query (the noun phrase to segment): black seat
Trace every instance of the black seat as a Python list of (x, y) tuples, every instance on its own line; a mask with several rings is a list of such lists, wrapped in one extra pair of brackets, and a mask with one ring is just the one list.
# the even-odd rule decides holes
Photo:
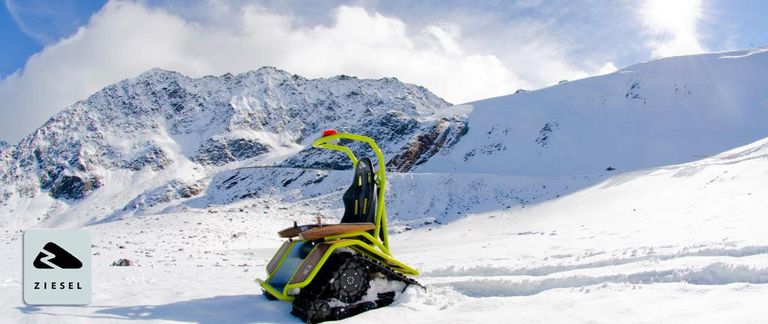
[(343, 196), (343, 200), (345, 207), (345, 212), (340, 223), (374, 223), (376, 211), (376, 186), (374, 176), (372, 163), (369, 158), (361, 158), (358, 162), (355, 168), (353, 183)]

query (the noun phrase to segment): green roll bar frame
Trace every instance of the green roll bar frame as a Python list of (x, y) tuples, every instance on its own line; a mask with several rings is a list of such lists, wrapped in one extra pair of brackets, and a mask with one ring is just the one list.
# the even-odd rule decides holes
[(337, 144), (338, 140), (345, 139), (367, 143), (377, 156), (377, 168), (375, 173), (378, 187), (378, 201), (374, 224), (375, 226), (374, 233), (374, 237), (381, 237), (387, 253), (389, 255), (389, 249), (386, 216), (385, 201), (386, 179), (386, 173), (384, 167), (385, 163), (383, 154), (374, 140), (370, 137), (348, 133), (338, 133), (331, 135), (322, 137), (316, 140), (312, 143), (312, 147), (328, 149), (344, 152), (353, 161), (353, 167), (357, 167), (358, 159), (348, 147)]
[[(349, 133), (331, 133), (316, 140), (312, 143), (312, 147), (335, 150), (345, 153), (353, 162), (353, 167), (357, 166), (358, 160), (352, 151), (346, 146), (339, 144), (339, 140), (344, 139), (367, 143), (377, 156), (377, 167), (375, 171), (375, 180), (379, 189), (377, 195), (378, 203), (375, 218), (373, 235), (365, 231), (357, 231), (323, 238), (324, 242), (330, 244), (316, 265), (309, 265), (312, 269), (303, 281), (294, 282), (300, 270), (307, 267), (308, 257), (303, 260), (281, 291), (277, 290), (268, 283), (270, 278), (279, 270), (296, 244), (305, 241), (299, 240), (288, 240), (289, 247), (285, 250), (281, 249), (273, 258), (279, 258), (277, 265), (271, 272), (267, 268), (268, 280), (256, 279), (260, 286), (270, 294), (283, 301), (290, 302), (296, 298), (288, 292), (305, 287), (313, 280), (334, 250), (342, 248), (349, 248), (378, 260), (390, 266), (398, 272), (411, 275), (418, 275), (419, 271), (404, 264), (393, 257), (389, 249), (385, 202), (386, 174), (383, 154), (374, 140), (370, 137)], [(318, 250), (318, 245), (310, 251), (310, 255)]]

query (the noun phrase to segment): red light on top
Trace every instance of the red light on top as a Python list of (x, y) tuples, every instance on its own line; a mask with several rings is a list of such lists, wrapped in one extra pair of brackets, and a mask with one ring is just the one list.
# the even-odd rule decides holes
[(337, 131), (334, 129), (327, 129), (323, 131), (322, 136), (323, 137), (325, 137), (337, 134)]

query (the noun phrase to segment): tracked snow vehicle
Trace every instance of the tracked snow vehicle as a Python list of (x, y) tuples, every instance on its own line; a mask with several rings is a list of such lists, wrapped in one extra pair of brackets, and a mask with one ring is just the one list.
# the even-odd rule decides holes
[[(277, 233), (286, 240), (266, 266), (267, 280), (256, 279), (261, 286), (265, 297), (293, 303), (292, 313), (307, 322), (319, 322), (346, 318), (368, 310), (389, 305), (409, 285), (421, 285), (409, 276), (418, 276), (418, 271), (395, 259), (389, 248), (385, 202), (386, 173), (383, 154), (373, 139), (368, 137), (349, 133), (338, 133), (334, 130), (325, 130), (322, 137), (313, 142), (313, 147), (341, 151), (351, 159), (355, 167), (353, 182), (343, 196), (345, 211), (340, 223), (331, 225), (320, 224), (299, 225), (294, 221), (294, 225)], [(352, 151), (338, 140), (366, 142), (377, 156), (376, 170), (369, 158), (358, 159)]]

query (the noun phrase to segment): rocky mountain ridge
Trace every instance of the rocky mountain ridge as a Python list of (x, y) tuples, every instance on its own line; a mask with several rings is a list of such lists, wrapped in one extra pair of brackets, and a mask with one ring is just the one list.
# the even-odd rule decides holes
[(349, 168), (345, 157), (329, 152), (310, 151), (310, 143), (323, 129), (332, 128), (371, 136), (377, 140), (389, 158), (388, 165), (393, 170), (406, 171), (427, 160), (443, 147), (453, 145), (465, 131), (467, 125), (461, 116), (434, 118), (433, 113), (451, 105), (422, 87), (403, 83), (394, 78), (371, 80), (341, 75), (325, 79), (308, 79), (271, 67), (265, 67), (255, 71), (194, 79), (175, 72), (153, 69), (137, 77), (111, 85), (55, 115), (37, 130), (0, 154), (0, 204), (7, 206), (11, 199), (32, 199), (42, 194), (61, 201), (78, 201), (104, 186), (122, 186), (109, 180), (114, 174), (133, 173), (145, 171), (172, 173), (191, 168), (190, 173), (205, 174), (223, 168), (259, 165), (277, 165), (297, 167)]

